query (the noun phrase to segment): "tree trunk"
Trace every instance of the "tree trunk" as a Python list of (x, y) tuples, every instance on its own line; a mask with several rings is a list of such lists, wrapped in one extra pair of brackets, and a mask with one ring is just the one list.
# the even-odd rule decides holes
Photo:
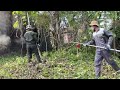
[(0, 54), (1, 54), (5, 53), (9, 51), (9, 47), (11, 42), (10, 36), (12, 31), (12, 12), (10, 11), (0, 11)]
[(0, 30), (1, 34), (4, 34), (10, 36), (10, 34), (12, 27), (12, 12), (10, 11), (0, 11)]
[(59, 47), (60, 36), (59, 33), (59, 11), (50, 11), (51, 23), (50, 25), (53, 30), (52, 29), (53, 39), (55, 39), (51, 41), (54, 41), (54, 44), (56, 51)]

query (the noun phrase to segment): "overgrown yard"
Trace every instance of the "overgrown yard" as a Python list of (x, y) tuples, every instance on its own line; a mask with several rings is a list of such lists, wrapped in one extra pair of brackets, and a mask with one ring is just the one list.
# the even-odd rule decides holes
[[(93, 79), (95, 78), (94, 67), (94, 53), (87, 52), (87, 54), (86, 55), (86, 51), (81, 51), (80, 49), (77, 57), (76, 55), (76, 48), (72, 47), (72, 48), (66, 51), (67, 50), (61, 50), (49, 52), (45, 52), (42, 54), (42, 58), (47, 61), (45, 63), (33, 65), (34, 64), (28, 64), (27, 61), (27, 57), (20, 57), (20, 55), (15, 53), (12, 53), (8, 55), (0, 57), (0, 78), (3, 79)], [(120, 79), (120, 75), (115, 72), (111, 67), (111, 66), (105, 64), (107, 63), (103, 62), (102, 73), (101, 79)], [(120, 62), (118, 58), (115, 57), (115, 59), (117, 62), (120, 67)], [(33, 54), (33, 62), (35, 61), (35, 57)]]

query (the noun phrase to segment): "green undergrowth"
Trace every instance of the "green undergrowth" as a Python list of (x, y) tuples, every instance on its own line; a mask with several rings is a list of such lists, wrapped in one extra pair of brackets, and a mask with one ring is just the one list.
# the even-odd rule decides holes
[[(14, 53), (8, 54), (10, 55), (2, 56), (0, 58), (0, 78), (3, 79), (93, 79), (95, 78), (94, 65), (94, 49), (92, 48), (87, 48), (89, 49), (83, 48), (78, 50), (78, 52), (77, 54), (77, 49), (74, 47), (69, 48), (71, 49), (61, 49), (57, 51), (45, 52), (42, 53), (42, 59), (47, 61), (46, 62), (46, 63), (39, 64), (33, 65), (29, 65), (27, 62), (27, 58), (26, 56), (22, 57), (21, 58), (19, 54)], [(104, 60), (103, 62), (102, 70), (102, 74), (100, 78), (101, 79), (119, 79), (120, 77), (120, 75), (115, 72)], [(120, 60), (116, 57), (114, 57), (115, 60), (118, 64), (120, 67)], [(36, 60), (35, 55), (33, 55), (33, 63)], [(93, 53), (91, 53), (91, 51), (92, 49)]]

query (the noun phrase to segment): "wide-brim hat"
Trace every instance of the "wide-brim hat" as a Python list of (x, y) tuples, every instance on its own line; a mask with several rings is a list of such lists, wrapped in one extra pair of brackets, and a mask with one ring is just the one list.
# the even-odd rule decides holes
[(95, 21), (91, 21), (90, 26), (97, 25), (95, 26), (99, 26), (98, 22), (94, 20)]

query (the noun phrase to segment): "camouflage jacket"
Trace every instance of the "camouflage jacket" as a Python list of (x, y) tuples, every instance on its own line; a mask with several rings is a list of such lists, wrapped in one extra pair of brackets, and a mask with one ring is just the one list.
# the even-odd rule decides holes
[(24, 37), (27, 45), (28, 44), (36, 44), (37, 42), (37, 33), (33, 31), (27, 31), (24, 35)]

